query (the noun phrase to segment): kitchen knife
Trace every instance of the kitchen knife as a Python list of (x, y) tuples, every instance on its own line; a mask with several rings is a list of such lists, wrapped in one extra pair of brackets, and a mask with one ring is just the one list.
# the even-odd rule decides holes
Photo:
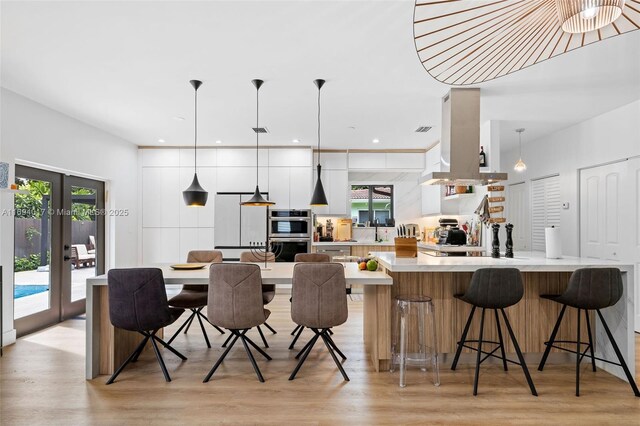
[(406, 237), (406, 227), (404, 224), (400, 226), (402, 226), (402, 236), (405, 237)]

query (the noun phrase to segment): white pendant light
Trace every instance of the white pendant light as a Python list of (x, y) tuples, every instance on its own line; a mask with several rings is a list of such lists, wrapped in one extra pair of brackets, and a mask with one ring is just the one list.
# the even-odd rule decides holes
[(622, 14), (625, 3), (625, 0), (556, 0), (556, 6), (560, 23), (563, 30), (568, 33), (584, 33), (597, 30), (610, 24), (619, 18)]
[(519, 136), (519, 159), (516, 163), (514, 167), (514, 170), (518, 172), (524, 172), (527, 168), (526, 164), (523, 162), (522, 157), (522, 144), (521, 137), (522, 133), (526, 130), (523, 128), (515, 129)]

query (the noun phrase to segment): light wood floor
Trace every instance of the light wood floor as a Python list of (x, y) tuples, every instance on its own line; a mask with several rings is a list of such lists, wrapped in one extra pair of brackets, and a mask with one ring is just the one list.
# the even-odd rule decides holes
[[(7, 348), (0, 362), (0, 424), (5, 425), (155, 424), (256, 423), (287, 424), (408, 424), (448, 423), (459, 424), (497, 423), (538, 424), (578, 423), (599, 424), (640, 424), (640, 398), (634, 397), (628, 384), (602, 371), (591, 373), (586, 362), (581, 381), (582, 397), (574, 397), (574, 365), (549, 365), (542, 374), (532, 364), (531, 371), (540, 396), (536, 398), (530, 395), (521, 371), (514, 365), (507, 374), (497, 366), (483, 364), (478, 397), (472, 397), (473, 366), (465, 364), (453, 373), (446, 364), (441, 367), (441, 387), (432, 386), (430, 374), (414, 370), (409, 371), (407, 388), (397, 387), (398, 374), (375, 373), (365, 358), (362, 340), (362, 301), (351, 301), (349, 323), (335, 329), (335, 341), (348, 357), (345, 366), (352, 382), (344, 382), (325, 349), (314, 351), (294, 382), (286, 380), (295, 365), (294, 352), (287, 349), (291, 328), (288, 297), (280, 294), (269, 307), (273, 311), (269, 322), (280, 332), (276, 335), (268, 334), (273, 362), (258, 361), (267, 383), (258, 382), (241, 346), (235, 348), (209, 384), (200, 383), (220, 352), (219, 346), (225, 338), (208, 327), (214, 348), (207, 350), (197, 326), (173, 343), (190, 359), (183, 363), (166, 351), (164, 355), (173, 381), (165, 383), (152, 352), (145, 353), (136, 364), (125, 370), (113, 385), (105, 386), (106, 376), (89, 382), (84, 380), (84, 321), (77, 318), (24, 338)], [(640, 353), (640, 338), (636, 337), (636, 348)], [(251, 336), (258, 342), (257, 332), (253, 331)], [(636, 361), (636, 370), (640, 372), (640, 362)]]

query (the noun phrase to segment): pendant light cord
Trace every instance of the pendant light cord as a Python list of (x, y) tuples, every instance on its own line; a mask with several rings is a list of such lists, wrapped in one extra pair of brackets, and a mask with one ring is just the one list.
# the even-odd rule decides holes
[(320, 149), (320, 99), (320, 92), (321, 88), (318, 88), (318, 99), (317, 104), (318, 108), (317, 121), (318, 124), (317, 128), (318, 148), (318, 166), (320, 163), (320, 154), (321, 156)]
[(257, 87), (256, 90), (256, 186), (258, 186), (259, 180), (259, 168), (258, 164), (259, 162), (259, 131), (259, 87)]
[(195, 102), (194, 108), (195, 112), (194, 123), (194, 130), (195, 128), (194, 135), (194, 173), (198, 174), (197, 173), (197, 137), (198, 127), (197, 122), (198, 118), (197, 107), (198, 104), (197, 99), (197, 87), (195, 90), (195, 97), (194, 104)]

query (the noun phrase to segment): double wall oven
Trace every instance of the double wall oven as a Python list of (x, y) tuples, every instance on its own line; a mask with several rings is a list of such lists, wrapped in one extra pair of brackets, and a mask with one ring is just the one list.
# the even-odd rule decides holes
[(271, 249), (280, 253), (275, 261), (286, 262), (293, 262), (296, 254), (301, 253), (309, 253), (311, 249), (312, 223), (311, 216), (311, 210), (291, 210), (273, 209), (269, 211), (269, 221), (268, 225), (269, 241)]

